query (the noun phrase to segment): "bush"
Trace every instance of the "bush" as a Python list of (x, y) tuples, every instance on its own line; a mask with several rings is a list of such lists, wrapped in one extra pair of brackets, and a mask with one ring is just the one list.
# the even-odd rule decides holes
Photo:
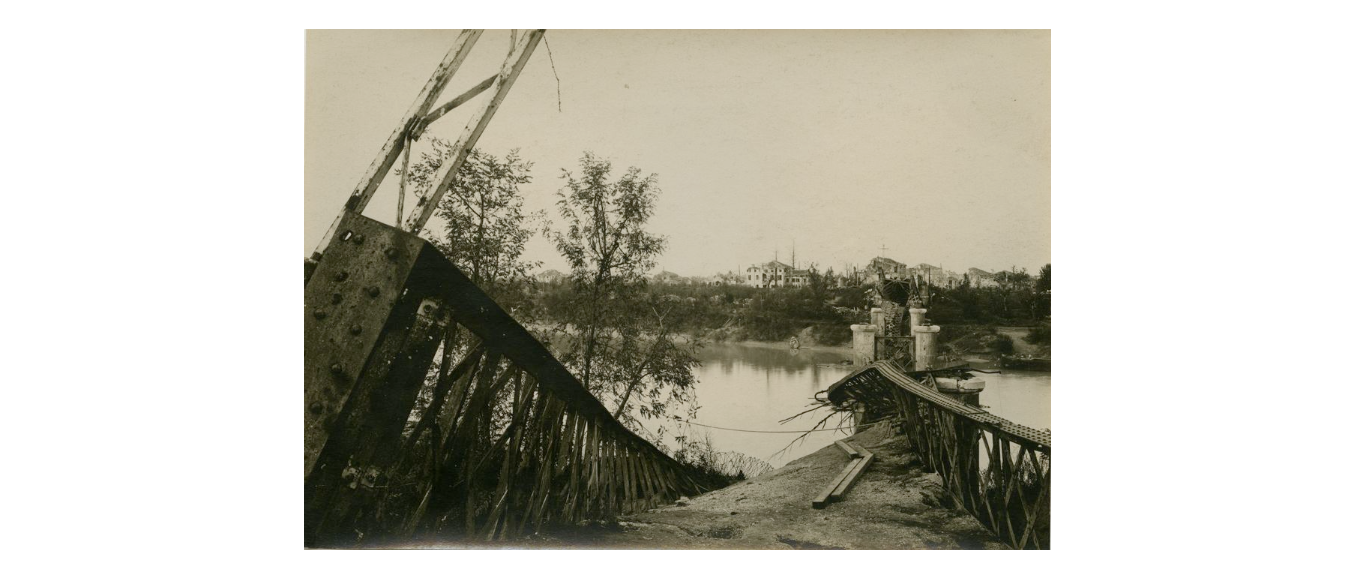
[(998, 353), (1003, 354), (1010, 354), (1014, 352), (1014, 345), (1013, 340), (1008, 336), (1003, 334), (999, 334), (994, 336), (991, 342), (992, 349)]
[(848, 324), (818, 324), (813, 327), (813, 335), (815, 340), (820, 344), (829, 346), (845, 344), (850, 342), (852, 338), (852, 332)]
[(1041, 325), (1032, 328), (1029, 332), (1023, 339), (1028, 343), (1034, 345), (1047, 345), (1051, 344), (1051, 326), (1047, 325)]

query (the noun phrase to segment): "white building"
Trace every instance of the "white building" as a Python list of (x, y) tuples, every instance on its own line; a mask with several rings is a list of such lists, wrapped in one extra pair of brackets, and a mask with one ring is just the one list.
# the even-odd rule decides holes
[(754, 265), (746, 269), (743, 282), (754, 287), (762, 288), (769, 287), (800, 286), (808, 284), (808, 271), (797, 269), (774, 259), (773, 261), (758, 265)]

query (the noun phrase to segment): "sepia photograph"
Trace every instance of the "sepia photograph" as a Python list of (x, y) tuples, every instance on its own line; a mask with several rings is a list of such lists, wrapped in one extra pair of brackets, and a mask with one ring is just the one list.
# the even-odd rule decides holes
[(1052, 306), (1050, 30), (452, 30), (306, 30), (304, 46), (304, 547), (310, 549), (1051, 550)]

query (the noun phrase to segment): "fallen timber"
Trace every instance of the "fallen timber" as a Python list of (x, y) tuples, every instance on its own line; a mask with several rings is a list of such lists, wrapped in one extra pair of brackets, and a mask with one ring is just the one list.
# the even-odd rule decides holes
[(849, 456), (851, 460), (838, 476), (834, 478), (824, 491), (811, 502), (813, 509), (822, 509), (832, 502), (840, 501), (850, 488), (874, 459), (874, 454), (862, 448), (857, 448), (848, 442), (839, 440), (833, 443)]
[[(428, 242), (408, 232), (345, 210), (326, 249), (308, 273), (305, 290), (305, 542), (307, 547), (388, 546), (420, 541), (505, 539), (534, 532), (549, 524), (573, 525), (588, 520), (604, 521), (709, 489), (708, 482), (622, 425), (549, 351)], [(418, 402), (433, 363), (438, 361), (435, 384), (426, 406)]]
[(939, 474), (948, 493), (987, 530), (1015, 549), (1049, 549), (1050, 529), (1051, 434), (1017, 424), (951, 398), (918, 381), (893, 360), (867, 365), (828, 388), (827, 399), (838, 408), (855, 411), (860, 415), (893, 414), (925, 469)]

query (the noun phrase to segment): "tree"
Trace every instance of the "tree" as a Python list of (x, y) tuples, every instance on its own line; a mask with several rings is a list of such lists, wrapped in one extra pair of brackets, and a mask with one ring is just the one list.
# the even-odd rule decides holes
[[(442, 223), (441, 230), (429, 225), (422, 234), (477, 285), (520, 322), (528, 324), (535, 308), (527, 293), (533, 281), (526, 273), (539, 264), (521, 259), (525, 246), (535, 229), (535, 222), (543, 218), (541, 213), (523, 215), (520, 186), (531, 182), (531, 163), (522, 160), (515, 149), (501, 159), (472, 149), (452, 184), (439, 203), (435, 215)], [(415, 209), (424, 205), (432, 189), (438, 169), (451, 158), (452, 142), (435, 138), (430, 141), (431, 152), (423, 152), (418, 162), (410, 165), (405, 176), (417, 199)], [(467, 341), (451, 339), (439, 358), (432, 366), (417, 399), (414, 414), (421, 415), (432, 399), (437, 376), (443, 364), (457, 348), (467, 348)]]
[(1051, 313), (1051, 264), (1046, 264), (1040, 269), (1038, 277), (1035, 284), (1036, 297), (1035, 318), (1041, 318), (1048, 317)]
[(819, 272), (816, 263), (811, 263), (807, 269), (807, 287), (813, 299), (822, 302), (826, 300), (827, 289), (830, 287), (829, 282), (831, 272), (830, 268), (826, 275)]
[(994, 276), (994, 280), (1001, 286), (1009, 288), (1013, 288), (1027, 287), (1031, 281), (1030, 275), (1023, 268), (1017, 269), (1010, 271), (1003, 271), (997, 272)]
[(645, 276), (665, 247), (666, 240), (644, 230), (660, 192), (655, 173), (642, 177), (639, 169), (631, 166), (618, 180), (611, 181), (611, 163), (585, 152), (578, 176), (566, 170), (561, 175), (566, 184), (557, 192), (557, 208), (564, 227), (546, 233), (570, 265), (571, 297), (552, 312), (559, 332), (569, 335), (573, 350), (564, 359), (586, 387), (611, 408), (617, 418), (632, 426), (638, 417), (664, 417), (671, 408), (691, 401), (690, 390), (694, 382), (696, 340), (679, 343), (675, 337), (682, 329), (678, 309), (686, 305), (685, 299), (662, 299), (648, 293)]
[[(452, 184), (440, 202), (435, 214), (442, 222), (441, 234), (428, 239), (472, 280), (503, 306), (520, 316), (525, 305), (524, 286), (531, 282), (527, 272), (540, 264), (522, 260), (524, 248), (544, 213), (523, 214), (520, 186), (531, 182), (531, 163), (521, 159), (515, 149), (501, 160), (476, 149), (471, 151)], [(409, 167), (408, 180), (422, 206), (430, 192), (438, 169), (449, 160), (453, 142), (435, 138), (430, 141), (432, 152), (422, 154), (419, 162)]]

